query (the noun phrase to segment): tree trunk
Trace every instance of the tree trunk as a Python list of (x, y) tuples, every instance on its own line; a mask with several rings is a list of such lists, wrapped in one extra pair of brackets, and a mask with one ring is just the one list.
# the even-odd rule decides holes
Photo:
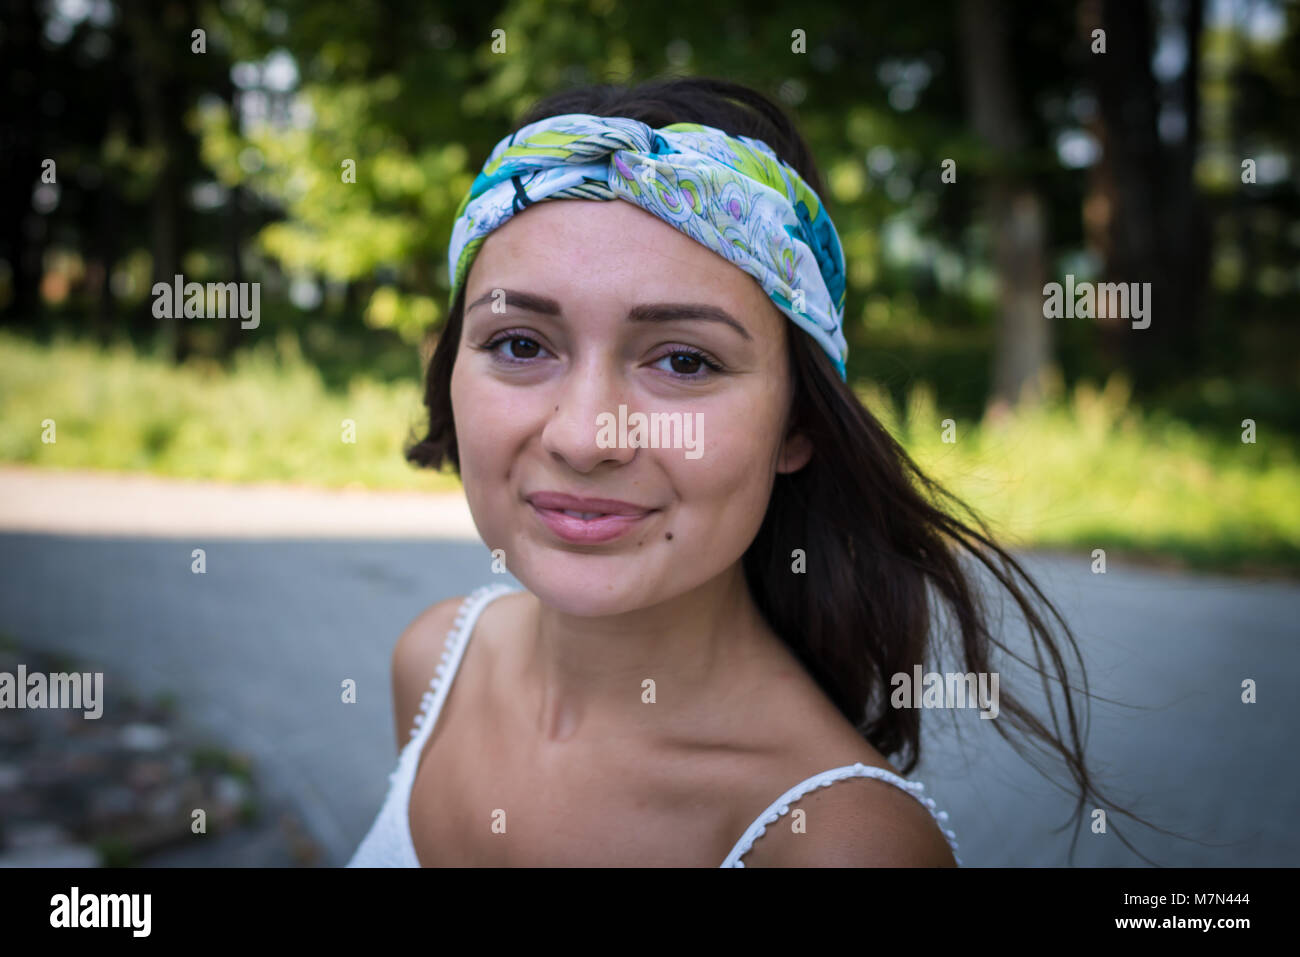
[[(226, 240), (231, 272), (229, 280), (241, 285), (245, 280), (241, 255), (245, 229), (242, 205), (243, 199), (241, 187), (237, 184), (229, 188), (227, 206), (226, 229)], [(222, 328), (219, 343), (219, 352), (222, 358), (228, 358), (236, 348), (242, 328), (239, 321), (229, 321)], [(240, 92), (230, 80), (228, 71), (222, 88), (227, 100), (231, 124), (236, 133), (240, 130)]]
[(36, 5), (28, 0), (9, 0), (5, 4), (5, 27), (0, 33), (0, 63), (3, 67), (5, 95), (0, 100), (0, 255), (11, 268), (12, 297), (3, 312), (7, 324), (34, 325), (40, 305), (39, 288), (42, 275), (42, 258), (47, 231), (44, 220), (32, 209), (32, 192), (40, 177), (42, 159), (37, 146), (43, 119), (37, 107), (41, 91), (40, 26)]
[[(178, 58), (190, 55), (189, 30), (175, 28), (195, 21), (187, 8), (168, 7), (164, 23), (159, 25), (157, 15), (136, 2), (123, 2), (121, 8), (134, 50), (134, 78), (141, 119), (149, 145), (163, 160), (152, 191), (150, 220), (153, 282), (173, 283), (175, 274), (179, 274), (184, 246), (183, 231), (184, 198), (181, 165), (182, 151), (187, 134), (181, 124), (184, 105)], [(159, 328), (154, 325), (151, 296), (141, 308), (137, 327), (160, 331), (165, 353), (178, 362), (186, 356), (183, 317), (163, 318)]]
[(1006, 6), (997, 0), (963, 0), (961, 30), (966, 72), (969, 114), (975, 130), (993, 152), (999, 173), (992, 175), (985, 192), (986, 214), (994, 234), (994, 263), (1000, 289), (993, 369), (992, 410), (1037, 401), (1042, 395), (1042, 374), (1050, 361), (1051, 341), (1048, 320), (1044, 318), (1045, 234), (1043, 203), (1034, 185), (1013, 173), (1015, 156), (1026, 147), (1028, 138), (1015, 98), (1015, 81), (1011, 65)]
[(1098, 108), (1096, 131), (1105, 155), (1096, 179), (1107, 208), (1104, 276), (1108, 282), (1151, 283), (1149, 328), (1133, 329), (1130, 316), (1101, 324), (1110, 354), (1122, 354), (1137, 384), (1148, 386), (1196, 361), (1202, 336), (1202, 303), (1209, 260), (1207, 219), (1193, 180), (1193, 165), (1199, 141), (1199, 78), (1203, 0), (1184, 0), (1183, 28), (1187, 35), (1187, 65), (1180, 87), (1179, 105), (1186, 115), (1186, 134), (1177, 146), (1165, 147), (1159, 135), (1159, 90), (1151, 68), (1154, 32), (1149, 3), (1129, 0), (1088, 0), (1080, 7), (1080, 24), (1086, 35), (1098, 28), (1105, 30), (1106, 53), (1091, 55)]

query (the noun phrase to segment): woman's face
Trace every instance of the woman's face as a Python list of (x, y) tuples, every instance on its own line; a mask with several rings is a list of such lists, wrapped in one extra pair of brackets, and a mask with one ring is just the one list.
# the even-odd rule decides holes
[[(476, 526), (490, 549), (503, 549), (507, 569), (546, 605), (569, 614), (588, 616), (632, 611), (672, 599), (715, 579), (738, 562), (761, 526), (777, 471), (795, 471), (809, 459), (810, 445), (782, 432), (792, 397), (785, 338), (788, 322), (746, 272), (630, 202), (567, 200), (542, 202), (516, 215), (485, 239), (466, 284), (464, 326), (450, 384), (461, 474)], [(556, 496), (612, 500), (626, 504), (559, 501)], [(594, 519), (564, 515), (563, 508), (602, 515)]]

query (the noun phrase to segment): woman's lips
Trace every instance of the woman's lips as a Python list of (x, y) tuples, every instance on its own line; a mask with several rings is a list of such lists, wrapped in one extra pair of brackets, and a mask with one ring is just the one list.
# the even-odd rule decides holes
[(542, 507), (530, 500), (529, 504), (544, 525), (560, 539), (573, 544), (595, 544), (611, 541), (627, 533), (645, 520), (657, 510), (648, 510), (634, 514), (604, 514), (591, 518), (584, 518), (569, 514), (563, 509)]

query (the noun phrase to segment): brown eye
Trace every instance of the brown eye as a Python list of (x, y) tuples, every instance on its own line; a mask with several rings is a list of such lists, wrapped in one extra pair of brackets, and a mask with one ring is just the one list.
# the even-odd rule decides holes
[(674, 372), (685, 375), (692, 375), (698, 371), (702, 361), (699, 357), (689, 353), (675, 353), (670, 358), (671, 367)]
[[(706, 354), (689, 348), (679, 348), (672, 352), (664, 354), (654, 361), (655, 366), (680, 380), (705, 381), (724, 370), (722, 366)], [(668, 367), (662, 366), (665, 362), (669, 363)]]
[(510, 355), (514, 358), (531, 358), (535, 357), (539, 346), (534, 340), (522, 337), (514, 337), (508, 340), (510, 347)]

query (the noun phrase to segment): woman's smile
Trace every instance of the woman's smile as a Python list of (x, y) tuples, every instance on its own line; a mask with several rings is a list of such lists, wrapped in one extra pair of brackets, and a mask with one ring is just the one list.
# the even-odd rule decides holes
[(599, 544), (614, 540), (635, 528), (659, 510), (616, 500), (581, 498), (553, 492), (542, 492), (526, 496), (525, 500), (544, 526), (557, 537), (569, 544)]

